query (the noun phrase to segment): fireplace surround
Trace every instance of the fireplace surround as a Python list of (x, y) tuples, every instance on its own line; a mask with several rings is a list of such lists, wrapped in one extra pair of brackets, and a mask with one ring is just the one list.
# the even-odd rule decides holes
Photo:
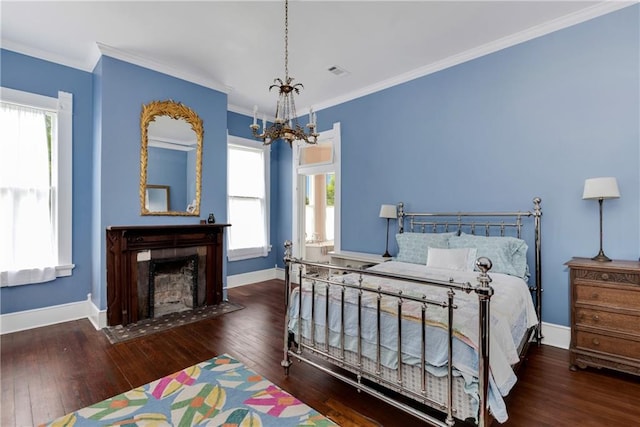
[(193, 256), (197, 260), (195, 277), (202, 296), (193, 298), (195, 305), (213, 305), (222, 302), (222, 285), (223, 238), (224, 230), (229, 224), (195, 224), (189, 225), (140, 226), (111, 226), (106, 229), (107, 274), (107, 322), (108, 326), (125, 325), (153, 316), (153, 310), (141, 308), (147, 306), (145, 296), (140, 290), (139, 282), (145, 280), (147, 270), (152, 259), (158, 260)]

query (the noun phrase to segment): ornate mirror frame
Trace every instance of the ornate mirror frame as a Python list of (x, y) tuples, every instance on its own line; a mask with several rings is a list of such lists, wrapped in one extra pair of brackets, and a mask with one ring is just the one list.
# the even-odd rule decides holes
[[(199, 216), (200, 212), (202, 164), (203, 137), (204, 133), (202, 120), (193, 110), (181, 103), (170, 100), (164, 101), (153, 101), (142, 107), (140, 123), (141, 127), (140, 184), (139, 192), (141, 209), (141, 215), (164, 216)], [(149, 123), (154, 122), (157, 116), (168, 116), (174, 119), (184, 119), (191, 127), (196, 134), (197, 142), (195, 168), (195, 206), (187, 211), (149, 211), (146, 207), (146, 199), (148, 160), (149, 155), (148, 150), (149, 143), (148, 138), (148, 133)]]

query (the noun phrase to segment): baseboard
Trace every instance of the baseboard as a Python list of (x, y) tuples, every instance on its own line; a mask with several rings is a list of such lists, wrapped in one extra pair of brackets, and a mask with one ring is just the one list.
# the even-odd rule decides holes
[(63, 322), (87, 318), (89, 314), (89, 308), (90, 300), (88, 300), (59, 305), (11, 313), (0, 315), (0, 334), (4, 334), (51, 325)]
[(227, 276), (227, 289), (233, 288), (250, 284), (263, 281), (270, 280), (277, 278), (276, 269), (266, 269), (262, 270), (250, 272)]
[[(88, 300), (41, 308), (0, 315), (0, 335), (76, 320), (87, 318), (97, 330), (107, 326), (106, 310), (100, 310), (91, 300), (91, 293), (86, 299)], [(276, 268), (240, 274), (227, 277), (227, 287), (230, 288), (277, 278)], [(281, 277), (284, 278), (283, 269)]]
[(556, 347), (564, 349), (568, 349), (570, 345), (571, 335), (571, 329), (566, 326), (559, 325), (542, 322), (542, 332), (543, 338), (542, 343), (547, 345)]
[(90, 298), (88, 298), (89, 306), (89, 313), (88, 318), (95, 328), (97, 330), (101, 329), (107, 326), (107, 310), (99, 310), (97, 306), (92, 302)]
[[(101, 329), (107, 326), (106, 315), (106, 310), (100, 310), (93, 304), (90, 293), (86, 300), (54, 306), (0, 315), (0, 335), (70, 321), (86, 318), (91, 322), (96, 329)], [(284, 269), (276, 267), (276, 268), (234, 275), (227, 277), (227, 288), (231, 288), (268, 280), (277, 279), (284, 280)], [(569, 349), (571, 333), (570, 328), (565, 326), (542, 322), (543, 344), (565, 349)]]

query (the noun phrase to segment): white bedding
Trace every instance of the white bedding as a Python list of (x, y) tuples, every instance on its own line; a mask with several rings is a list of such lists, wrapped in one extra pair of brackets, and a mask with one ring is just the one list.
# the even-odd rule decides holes
[[(489, 407), (495, 419), (502, 423), (508, 418), (503, 398), (515, 384), (516, 378), (511, 365), (519, 361), (517, 348), (528, 328), (537, 324), (535, 310), (527, 285), (522, 279), (498, 273), (489, 273), (493, 280), (491, 284), (495, 292), (491, 300), (490, 369)], [(469, 394), (477, 396), (478, 298), (476, 294), (457, 291), (455, 296), (454, 331), (453, 363), (456, 374), (464, 376)], [(446, 375), (447, 351), (447, 310), (430, 306), (427, 310), (427, 359), (429, 372), (435, 375)], [(457, 282), (469, 282), (476, 286), (479, 273), (428, 268), (422, 265), (392, 261), (373, 266), (371, 270), (444, 281), (452, 278)], [(421, 304), (405, 301), (403, 305), (402, 350), (404, 363), (416, 365), (420, 362), (421, 348)], [(397, 301), (383, 296), (382, 303), (383, 311), (389, 315), (382, 317), (381, 350), (381, 364), (393, 369), (397, 368)], [(432, 300), (447, 301), (446, 289), (364, 275), (363, 286), (371, 289), (400, 290), (404, 293), (419, 297), (425, 295)], [(376, 360), (376, 295), (365, 292), (363, 297), (362, 346), (363, 356)], [(345, 315), (345, 349), (353, 351), (357, 350), (357, 291), (348, 289), (345, 293), (346, 304)], [(333, 346), (340, 346), (340, 286), (331, 286), (329, 313), (329, 343)], [(324, 345), (325, 302), (323, 285), (316, 284), (316, 301), (315, 342)], [(302, 325), (302, 334), (306, 339), (311, 337), (310, 319), (311, 315), (310, 284), (303, 286)], [(297, 334), (298, 316), (298, 292), (296, 288), (291, 297), (289, 330)], [(340, 277), (348, 283), (357, 284), (358, 274), (351, 274)]]

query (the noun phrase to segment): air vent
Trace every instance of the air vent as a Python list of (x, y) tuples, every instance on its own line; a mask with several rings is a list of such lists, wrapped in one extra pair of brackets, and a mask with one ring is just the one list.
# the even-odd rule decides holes
[(328, 68), (328, 71), (337, 76), (342, 77), (348, 75), (349, 73), (348, 71), (338, 66), (335, 65)]

